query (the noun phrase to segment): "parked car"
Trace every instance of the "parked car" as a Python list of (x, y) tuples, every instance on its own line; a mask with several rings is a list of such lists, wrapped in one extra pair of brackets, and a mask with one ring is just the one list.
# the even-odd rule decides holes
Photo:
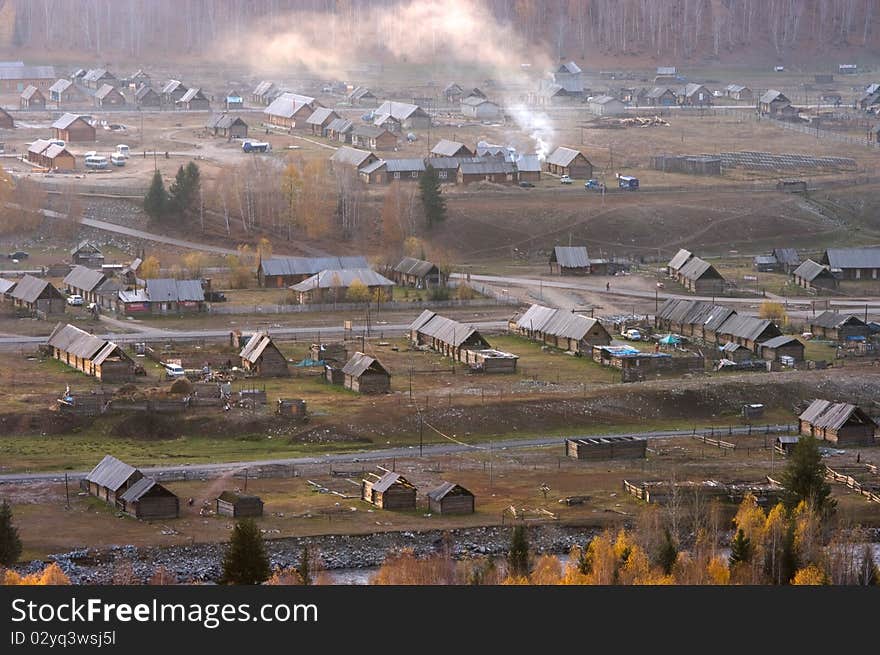
[(63, 148), (67, 147), (66, 146), (66, 142), (64, 140), (60, 139), (52, 139), (48, 142), (52, 145), (57, 145)]
[(9, 259), (20, 260), (26, 259), (29, 257), (29, 253), (22, 251), (15, 251), (8, 254), (7, 256)]
[(628, 329), (621, 335), (626, 339), (632, 341), (641, 341), (642, 337), (641, 332), (637, 329)]
[(600, 192), (605, 190), (605, 185), (596, 179), (589, 179), (584, 185), (585, 190), (591, 190), (600, 191)]
[(184, 368), (180, 364), (163, 363), (166, 373), (166, 379), (176, 379), (185, 377), (186, 372)]
[(118, 153), (113, 153), (110, 157), (110, 162), (115, 166), (125, 166), (126, 162), (126, 158), (122, 155)]
[(526, 181), (521, 181), (519, 184), (520, 187), (525, 188), (533, 188), (535, 185), (533, 183)]
[(67, 304), (73, 306), (82, 306), (84, 302), (83, 297), (78, 294), (74, 294), (67, 297)]
[(560, 178), (560, 183), (563, 184), (572, 184), (572, 180), (569, 175), (562, 175)]
[(107, 158), (99, 155), (91, 156), (85, 158), (84, 162), (86, 168), (97, 169), (105, 169), (109, 166), (109, 162)]

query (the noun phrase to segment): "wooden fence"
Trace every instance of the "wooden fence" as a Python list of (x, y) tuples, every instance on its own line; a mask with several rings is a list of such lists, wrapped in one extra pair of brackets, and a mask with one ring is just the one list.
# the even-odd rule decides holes
[(857, 479), (851, 475), (861, 473), (876, 476), (878, 468), (873, 465), (848, 466), (836, 470), (827, 465), (825, 466), (825, 475), (827, 479), (842, 484), (864, 496), (870, 501), (876, 502), (880, 503), (880, 478), (876, 481), (867, 482)]
[(703, 435), (693, 435), (693, 438), (705, 444), (715, 446), (723, 450), (736, 450), (736, 444), (718, 439), (711, 438)]

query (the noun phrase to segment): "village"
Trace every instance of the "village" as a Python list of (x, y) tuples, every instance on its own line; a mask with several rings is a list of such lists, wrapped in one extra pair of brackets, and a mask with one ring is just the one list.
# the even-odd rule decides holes
[[(328, 537), (373, 535), (406, 543), (417, 535), (524, 525), (548, 535), (547, 552), (563, 552), (574, 530), (596, 533), (632, 522), (652, 505), (666, 512), (717, 501), (728, 524), (746, 498), (767, 509), (785, 496), (782, 472), (799, 442), (817, 440), (824, 477), (844, 519), (874, 531), (880, 529), (880, 258), (876, 168), (880, 159), (880, 72), (854, 63), (735, 70), (663, 65), (611, 71), (561, 56), (546, 66), (512, 62), (507, 70), (360, 66), (345, 76), (273, 67), (152, 65), (82, 58), (71, 63), (0, 62), (0, 249), (0, 498), (8, 498), (25, 546), (21, 561), (62, 562), (81, 583), (108, 581), (119, 547), (141, 549), (135, 564), (149, 579), (149, 549), (210, 548), (227, 541), (236, 519), (253, 518), (283, 564), (285, 544), (320, 543), (330, 570), (382, 564), (338, 556)], [(178, 567), (180, 580), (217, 581), (218, 572), (189, 562)]]

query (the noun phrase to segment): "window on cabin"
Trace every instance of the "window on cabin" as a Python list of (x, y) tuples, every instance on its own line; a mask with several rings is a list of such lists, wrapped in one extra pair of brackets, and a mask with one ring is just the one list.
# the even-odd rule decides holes
[(393, 174), (393, 178), (396, 179), (400, 179), (400, 172), (394, 172)]

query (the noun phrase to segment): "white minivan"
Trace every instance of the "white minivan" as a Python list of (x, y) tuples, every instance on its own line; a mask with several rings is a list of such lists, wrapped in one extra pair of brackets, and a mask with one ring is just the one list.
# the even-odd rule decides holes
[(107, 157), (99, 155), (93, 155), (85, 158), (84, 162), (86, 168), (97, 169), (106, 169), (109, 165)]
[(118, 153), (111, 154), (110, 161), (114, 166), (125, 166), (126, 162), (126, 158), (122, 155)]

